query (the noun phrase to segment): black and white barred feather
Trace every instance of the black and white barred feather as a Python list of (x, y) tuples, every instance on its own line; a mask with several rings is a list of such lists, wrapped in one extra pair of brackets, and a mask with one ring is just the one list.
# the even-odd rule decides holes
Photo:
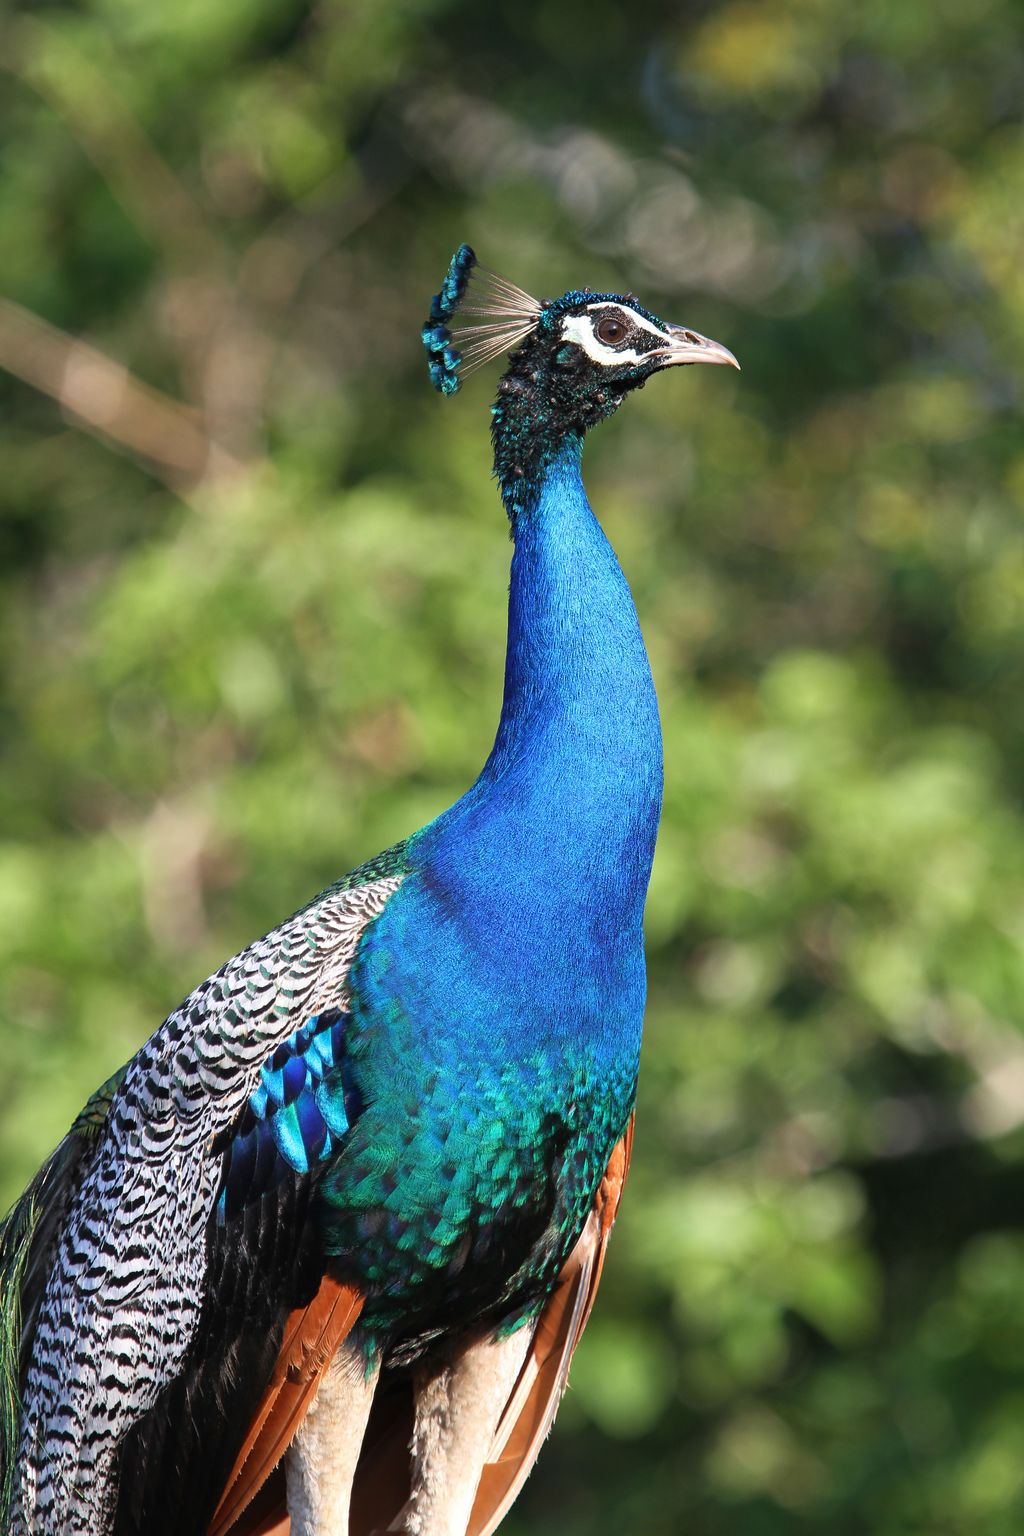
[(367, 882), (330, 891), (234, 958), (200, 986), (171, 1014), (130, 1063), (87, 1160), (57, 1243), (41, 1300), (30, 1298), (34, 1319), (31, 1361), (23, 1387), (22, 1430), (9, 1527), (12, 1536), (108, 1536), (117, 1514), (119, 1447), (180, 1371), (202, 1313), (208, 1258), (207, 1237), (221, 1177), (222, 1157), (213, 1145), (243, 1110), (265, 1060), (306, 1019), (325, 1008), (345, 1006), (347, 976), (361, 934), (401, 883), (402, 875), (369, 869)]

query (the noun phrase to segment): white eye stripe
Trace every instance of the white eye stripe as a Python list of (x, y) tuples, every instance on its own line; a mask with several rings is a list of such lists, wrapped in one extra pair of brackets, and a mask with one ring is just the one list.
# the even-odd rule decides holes
[(606, 303), (600, 303), (588, 306), (588, 313), (596, 311), (615, 309), (627, 313), (634, 329), (643, 330), (659, 338), (662, 343), (666, 342), (667, 338), (664, 330), (640, 315), (630, 308), (624, 310), (619, 306), (611, 306)]
[(639, 362), (649, 354), (631, 349), (622, 349), (608, 346), (599, 341), (594, 332), (594, 322), (589, 316), (569, 315), (562, 321), (562, 335), (566, 340), (576, 343), (592, 361), (612, 366)]

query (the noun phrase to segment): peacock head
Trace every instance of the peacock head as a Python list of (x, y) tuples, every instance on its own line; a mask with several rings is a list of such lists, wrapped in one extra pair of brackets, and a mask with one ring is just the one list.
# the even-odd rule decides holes
[[(577, 447), (590, 427), (613, 413), (628, 393), (643, 386), (652, 375), (670, 367), (700, 363), (740, 365), (728, 348), (688, 328), (664, 322), (629, 295), (572, 290), (556, 300), (539, 302), (507, 280), (480, 268), (471, 247), (463, 245), (455, 254), (422, 331), (432, 382), (442, 394), (456, 393), (464, 376), (504, 353), (510, 354), (492, 414), (496, 469), (510, 513), (523, 500), (526, 486), (564, 446)], [(456, 311), (469, 322), (451, 327)]]

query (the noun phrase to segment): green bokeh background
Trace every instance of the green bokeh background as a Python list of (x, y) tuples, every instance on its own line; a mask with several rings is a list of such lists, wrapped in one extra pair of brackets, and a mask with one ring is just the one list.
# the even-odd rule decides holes
[(471, 782), (489, 746), (499, 705), (509, 544), (489, 472), (490, 368), (447, 403), (428, 390), (417, 331), (451, 249), (468, 238), (487, 262), (542, 297), (576, 285), (635, 290), (652, 309), (730, 344), (745, 371), (696, 370), (659, 380), (594, 437), (587, 485), (634, 588), (661, 697), (667, 756), (666, 809), (649, 905), (650, 1003), (635, 1163), (602, 1294), (556, 1432), (506, 1530), (513, 1534), (1017, 1536), (1024, 1526), (1024, 713), (1024, 447), (1020, 427), (1024, 292), (1023, 14), (1014, 0), (708, 0), (699, 4), (333, 0), (38, 0), (0, 20), (0, 1205), (12, 1198), (86, 1097), (202, 975), (333, 878), (441, 810)]

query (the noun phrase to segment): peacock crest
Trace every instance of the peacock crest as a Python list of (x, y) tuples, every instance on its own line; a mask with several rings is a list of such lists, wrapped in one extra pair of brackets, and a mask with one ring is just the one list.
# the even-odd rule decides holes
[[(474, 250), (464, 242), (454, 254), (439, 292), (432, 300), (429, 317), (421, 332), (428, 359), (431, 381), (439, 392), (446, 395), (456, 393), (462, 378), (519, 344), (537, 325), (544, 307), (517, 285), (479, 265)], [(472, 323), (452, 329), (450, 323), (456, 312), (473, 317)]]

